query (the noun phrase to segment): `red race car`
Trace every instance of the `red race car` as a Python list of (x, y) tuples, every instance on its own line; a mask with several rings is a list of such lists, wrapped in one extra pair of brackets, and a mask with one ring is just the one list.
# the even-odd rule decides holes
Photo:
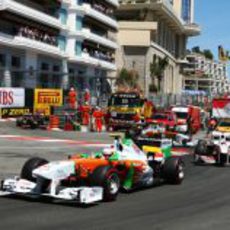
[(177, 123), (175, 114), (171, 112), (163, 112), (161, 113), (157, 113), (152, 116), (153, 117), (146, 119), (147, 123), (151, 123), (162, 124), (169, 129), (172, 130), (174, 129)]

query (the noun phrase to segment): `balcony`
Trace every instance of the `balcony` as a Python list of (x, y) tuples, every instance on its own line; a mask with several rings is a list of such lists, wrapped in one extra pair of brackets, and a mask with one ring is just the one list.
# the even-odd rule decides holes
[(44, 13), (50, 16), (58, 18), (58, 11), (60, 7), (61, 6), (60, 1), (56, 0), (38, 0), (40, 1), (34, 0), (14, 0), (14, 1), (29, 7), (33, 9)]
[(191, 24), (186, 24), (184, 25), (186, 34), (189, 36), (196, 36), (200, 34), (201, 30), (200, 26), (194, 23), (189, 23)]
[[(168, 18), (170, 20), (167, 20), (171, 27), (175, 29), (178, 33), (184, 33), (189, 36), (194, 36), (199, 34), (200, 32), (200, 28), (195, 24), (186, 24), (185, 22), (175, 10), (169, 0), (121, 0), (119, 1), (120, 5), (118, 15), (120, 14), (121, 16), (125, 14), (125, 11), (139, 10), (139, 11), (147, 9), (154, 11), (156, 11), (159, 16), (161, 16), (166, 19)], [(121, 19), (124, 20), (126, 19)]]
[(15, 1), (11, 0), (0, 0), (0, 11), (8, 11), (24, 17), (25, 18), (33, 20), (49, 26), (53, 28), (61, 29), (65, 29), (64, 27), (59, 20), (59, 19), (54, 17), (35, 9), (29, 7)]
[(116, 7), (120, 6), (119, 5), (118, 0), (104, 0), (107, 2)]
[(71, 36), (80, 37), (84, 39), (84, 40), (88, 40), (100, 45), (105, 46), (112, 49), (117, 49), (118, 47), (116, 42), (112, 41), (109, 39), (93, 32), (88, 28), (84, 28), (80, 31), (74, 32), (70, 32), (69, 35)]
[(115, 71), (116, 69), (116, 68), (115, 64), (107, 61), (100, 60), (97, 58), (91, 56), (87, 53), (82, 53), (82, 55), (80, 56), (69, 57), (69, 61), (74, 62), (82, 63), (83, 64), (95, 66), (95, 67), (104, 69), (110, 71)]
[(53, 45), (47, 44), (43, 42), (20, 36), (14, 36), (10, 35), (0, 32), (0, 44), (7, 45), (5, 46), (10, 46), (20, 48), (32, 50), (34, 50), (37, 52), (45, 54), (48, 54), (52, 56), (56, 56), (63, 57), (65, 56), (64, 52), (60, 51), (59, 47)]
[(71, 5), (71, 0), (62, 0), (60, 1), (62, 4), (69, 5), (67, 6)]
[(84, 15), (88, 16), (95, 19), (100, 22), (106, 25), (111, 28), (115, 29), (116, 31), (118, 28), (118, 24), (116, 20), (105, 14), (93, 8), (90, 4), (86, 3), (84, 3), (80, 6), (72, 6), (71, 5), (70, 10), (74, 10), (79, 12)]

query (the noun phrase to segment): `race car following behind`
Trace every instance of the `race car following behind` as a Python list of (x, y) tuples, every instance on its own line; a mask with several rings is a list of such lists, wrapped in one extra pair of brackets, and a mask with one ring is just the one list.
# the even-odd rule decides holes
[(169, 155), (161, 154), (159, 159), (159, 153), (145, 153), (139, 149), (131, 139), (121, 139), (117, 136), (115, 136), (114, 144), (109, 147), (104, 149), (100, 152), (90, 155), (84, 154), (72, 156), (67, 160), (53, 162), (49, 162), (44, 159), (38, 158), (29, 159), (22, 168), (20, 178), (6, 179), (2, 182), (1, 194), (2, 196), (10, 194), (38, 197), (48, 197), (88, 204), (103, 200), (106, 201), (112, 201), (116, 200), (118, 194), (121, 189), (128, 191), (133, 191), (134, 189), (150, 187), (156, 182), (162, 182), (174, 184), (181, 184), (184, 178), (183, 161), (179, 158), (174, 158)]
[(174, 130), (176, 126), (177, 123), (175, 114), (172, 112), (161, 112), (163, 113), (158, 113), (154, 114), (151, 118), (147, 118), (146, 121), (147, 123), (151, 123), (162, 124), (166, 127), (171, 130)]
[(230, 133), (224, 132), (214, 131), (213, 130), (212, 135), (210, 140), (199, 140), (194, 150), (194, 163), (199, 164), (205, 163), (208, 164), (216, 164), (222, 166), (228, 165), (230, 162)]
[(195, 143), (191, 135), (189, 135), (170, 130), (164, 124), (160, 124), (152, 123), (142, 126), (140, 125), (135, 128), (131, 129), (130, 130), (126, 132), (126, 135), (133, 139), (136, 144), (141, 148), (145, 145), (148, 145), (153, 146), (155, 141), (155, 139), (166, 139), (170, 140), (171, 145), (177, 147), (193, 147)]
[(27, 128), (34, 129), (38, 128), (45, 129), (48, 123), (48, 117), (45, 116), (41, 114), (34, 114), (36, 115), (31, 114), (27, 114), (23, 116), (16, 119), (16, 126), (23, 128)]

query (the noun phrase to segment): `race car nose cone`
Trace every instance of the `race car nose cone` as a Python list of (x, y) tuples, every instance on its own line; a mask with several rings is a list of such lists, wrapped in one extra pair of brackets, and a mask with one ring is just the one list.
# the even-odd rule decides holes
[(62, 180), (66, 178), (75, 172), (75, 165), (74, 161), (55, 161), (57, 162), (52, 162), (37, 168), (33, 172), (33, 174), (36, 178), (37, 176), (42, 177), (51, 180)]

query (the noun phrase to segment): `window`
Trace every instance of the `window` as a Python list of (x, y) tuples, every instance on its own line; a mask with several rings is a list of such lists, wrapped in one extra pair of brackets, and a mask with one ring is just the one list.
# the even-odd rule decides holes
[(13, 84), (10, 86), (15, 87), (22, 87), (24, 86), (24, 82), (23, 73), (21, 72), (16, 71), (12, 71), (11, 74), (11, 80), (12, 80), (11, 84)]
[(82, 43), (77, 41), (75, 45), (75, 53), (77, 56), (81, 56), (82, 50)]
[(81, 16), (77, 16), (76, 19), (76, 29), (77, 31), (82, 30), (82, 26), (83, 22), (82, 24), (83, 18)]
[(4, 54), (0, 54), (0, 67), (5, 67), (6, 63), (6, 56)]
[(189, 22), (191, 21), (191, 0), (182, 0), (182, 17), (184, 21), (188, 23)]
[(53, 67), (53, 71), (56, 72), (60, 72), (60, 66), (58, 65), (54, 65)]
[(58, 45), (61, 51), (65, 51), (66, 49), (66, 38), (63, 36), (59, 36), (58, 41)]
[(76, 4), (78, 5), (82, 5), (83, 1), (84, 0), (76, 0)]
[(41, 70), (46, 71), (50, 70), (49, 69), (49, 64), (44, 62), (41, 64)]
[(41, 87), (46, 88), (48, 87), (49, 76), (46, 74), (42, 74), (40, 75), (39, 76), (39, 85), (37, 86)]
[(75, 72), (74, 69), (70, 68), (69, 71), (69, 75), (74, 75)]
[(11, 66), (16, 68), (20, 68), (21, 64), (21, 62), (20, 57), (12, 56), (11, 61)]
[(55, 88), (59, 88), (61, 84), (61, 76), (57, 74), (55, 76), (55, 74), (51, 76), (51, 82), (52, 82), (50, 86), (50, 87)]
[(64, 9), (60, 9), (59, 14), (59, 18), (62, 24), (65, 25), (67, 24), (67, 11)]

